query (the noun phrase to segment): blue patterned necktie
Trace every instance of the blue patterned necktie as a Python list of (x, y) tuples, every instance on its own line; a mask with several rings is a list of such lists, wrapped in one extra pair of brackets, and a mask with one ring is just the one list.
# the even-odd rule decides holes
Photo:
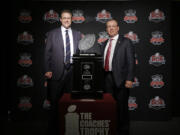
[(66, 53), (65, 64), (66, 68), (69, 68), (70, 66), (70, 58), (71, 54), (70, 49), (70, 41), (69, 37), (68, 30), (66, 30)]

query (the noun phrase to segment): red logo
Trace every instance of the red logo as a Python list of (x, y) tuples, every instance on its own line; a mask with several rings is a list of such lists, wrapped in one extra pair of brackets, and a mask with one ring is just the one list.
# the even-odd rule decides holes
[(23, 75), (23, 76), (19, 78), (17, 82), (17, 86), (24, 88), (32, 87), (33, 85), (33, 83), (32, 78), (27, 75)]
[(46, 12), (44, 16), (44, 21), (46, 21), (50, 23), (54, 23), (59, 21), (59, 14), (53, 10), (49, 10), (51, 11)]
[(152, 38), (150, 39), (150, 43), (152, 43), (154, 45), (162, 45), (160, 44), (164, 43), (164, 38), (162, 37), (163, 33), (159, 31), (156, 31), (152, 32)]
[(161, 64), (165, 64), (166, 60), (165, 62), (165, 58), (162, 54), (161, 56), (159, 52), (157, 52), (157, 53), (151, 56), (149, 62), (149, 64), (151, 64), (157, 67), (163, 65)]
[(155, 96), (155, 98), (151, 99), (149, 104), (149, 108), (151, 108), (157, 110), (164, 108), (165, 108), (165, 103), (163, 99), (158, 96)]
[(18, 105), (18, 108), (23, 111), (28, 111), (32, 108), (32, 104), (30, 103), (30, 99), (32, 98), (29, 97), (22, 97), (21, 96), (20, 101)]
[(83, 15), (83, 11), (81, 10), (74, 10), (72, 14), (73, 14), (72, 19), (73, 22), (76, 23), (82, 23), (86, 20), (85, 19)]
[(21, 12), (19, 17), (18, 18), (21, 23), (30, 23), (32, 20), (32, 18), (29, 11), (24, 10), (24, 11)]
[(98, 43), (100, 44), (104, 42), (108, 39), (109, 39), (109, 34), (108, 36), (107, 32), (103, 31), (104, 32), (100, 32), (99, 35)]
[(138, 19), (136, 16), (136, 11), (132, 9), (128, 9), (130, 10), (126, 10), (125, 13), (124, 21), (127, 23), (135, 23)]
[(150, 86), (154, 88), (162, 88), (164, 85), (164, 83), (162, 79), (163, 79), (163, 76), (161, 75), (156, 74), (158, 75), (153, 75), (152, 78), (152, 82), (151, 80)]
[(130, 31), (130, 32), (124, 35), (124, 37), (129, 38), (132, 42), (134, 44), (138, 43), (139, 41), (137, 34), (132, 31)]
[(158, 9), (155, 9), (155, 10), (151, 12), (149, 17), (149, 21), (156, 22), (157, 23), (165, 20), (165, 16), (163, 12)]
[(23, 67), (28, 67), (32, 65), (31, 54), (27, 53), (24, 53), (20, 55), (20, 61), (19, 59), (18, 64), (22, 66)]
[(128, 104), (129, 110), (135, 110), (138, 106), (136, 102), (136, 97), (132, 97), (130, 96), (128, 100)]
[(104, 23), (105, 23), (112, 18), (110, 12), (109, 12), (104, 9), (102, 11), (97, 14), (96, 21), (98, 21)]
[(24, 32), (18, 35), (18, 37), (17, 42), (21, 44), (28, 45), (33, 43), (34, 41), (34, 40), (31, 34), (30, 34), (26, 31), (24, 31)]

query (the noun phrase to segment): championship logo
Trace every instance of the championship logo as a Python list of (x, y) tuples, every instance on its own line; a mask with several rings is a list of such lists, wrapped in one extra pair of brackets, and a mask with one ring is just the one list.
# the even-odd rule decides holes
[(32, 65), (31, 54), (27, 53), (22, 53), (24, 54), (20, 54), (20, 58), (18, 62), (19, 65), (23, 67), (28, 67)]
[(19, 105), (18, 103), (18, 108), (22, 111), (29, 111), (32, 107), (32, 105), (30, 101), (32, 99), (29, 97), (21, 97), (20, 100)]
[(49, 10), (51, 11), (46, 12), (43, 19), (45, 20), (43, 21), (46, 21), (50, 23), (54, 23), (59, 21), (59, 14), (53, 10)]
[(31, 34), (30, 34), (26, 31), (24, 31), (24, 32), (18, 35), (17, 43), (18, 42), (20, 44), (26, 45), (33, 44), (34, 40)]
[(139, 86), (139, 82), (137, 77), (135, 77), (133, 83), (132, 88), (134, 88)]
[(158, 9), (156, 9), (150, 13), (149, 17), (149, 21), (151, 21), (157, 23), (165, 20), (165, 16), (163, 12)]
[(164, 86), (163, 77), (164, 76), (160, 75), (156, 74), (158, 75), (153, 75), (152, 78), (152, 82), (151, 80), (150, 86), (154, 88), (162, 88)]
[(163, 63), (164, 65), (166, 61), (164, 56), (162, 54), (161, 56), (159, 52), (158, 52), (156, 53), (150, 57), (149, 64), (151, 64), (157, 67), (161, 66)]
[(156, 109), (154, 110), (159, 110), (163, 108), (165, 108), (165, 103), (163, 99), (158, 96), (155, 96), (155, 98), (151, 99), (149, 104), (149, 108)]
[(51, 106), (50, 101), (46, 99), (45, 99), (43, 103), (43, 108), (47, 110), (49, 110)]
[(73, 10), (72, 13), (73, 17), (72, 15), (72, 22), (75, 23), (82, 23), (86, 20), (85, 19), (83, 15), (83, 11), (81, 10)]
[(18, 20), (22, 23), (30, 23), (32, 20), (32, 18), (29, 11), (25, 10), (21, 12), (19, 18), (18, 16)]
[(77, 109), (77, 105), (69, 105), (67, 109), (67, 113), (65, 115), (65, 135), (109, 135), (110, 133), (110, 128), (111, 120), (102, 120), (96, 119), (92, 116), (94, 116), (92, 112), (85, 112), (77, 113), (76, 111)]
[(128, 38), (133, 42), (131, 43), (135, 44), (139, 42), (139, 38), (138, 38), (137, 34), (132, 31), (128, 32), (128, 33), (124, 35), (124, 37)]
[(101, 32), (97, 35), (99, 35), (98, 42), (100, 44), (101, 44), (107, 40), (108, 38), (109, 40), (109, 34), (108, 36), (107, 32), (103, 31), (104, 32)]
[(152, 38), (150, 39), (150, 43), (152, 43), (154, 45), (162, 45), (160, 44), (164, 43), (164, 38), (162, 37), (163, 33), (159, 31), (156, 31), (152, 32)]
[(129, 96), (128, 103), (129, 110), (135, 110), (138, 106), (136, 102), (136, 97), (133, 97)]
[(23, 76), (19, 78), (17, 82), (17, 86), (24, 88), (33, 87), (33, 82), (31, 78), (32, 77), (30, 77), (27, 75), (23, 75)]
[(109, 20), (112, 19), (110, 12), (109, 12), (104, 9), (102, 11), (97, 14), (96, 21), (103, 22), (101, 23), (105, 23)]
[(125, 14), (124, 21), (127, 23), (135, 23), (138, 19), (136, 15), (136, 10), (130, 9), (129, 10), (125, 10)]
[(135, 64), (138, 65), (138, 58), (136, 52), (135, 55)]

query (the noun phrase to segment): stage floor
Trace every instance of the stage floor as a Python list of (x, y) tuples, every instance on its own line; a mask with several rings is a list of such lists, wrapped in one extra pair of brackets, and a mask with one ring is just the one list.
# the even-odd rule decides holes
[[(131, 121), (130, 124), (130, 135), (180, 135), (180, 117), (173, 117), (173, 119), (169, 121)], [(4, 126), (6, 125), (6, 128), (3, 128), (4, 135), (46, 135), (47, 123), (47, 121), (36, 121), (30, 122), (26, 121), (18, 122), (9, 121), (7, 124), (3, 124)]]

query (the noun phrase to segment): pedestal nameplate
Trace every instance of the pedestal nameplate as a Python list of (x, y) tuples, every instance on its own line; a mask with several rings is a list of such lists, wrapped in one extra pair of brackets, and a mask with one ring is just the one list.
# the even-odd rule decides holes
[(102, 97), (103, 89), (103, 69), (102, 65), (103, 59), (100, 55), (90, 54), (78, 54), (73, 56), (74, 69), (73, 70), (73, 79), (74, 79), (72, 95), (73, 98), (100, 98)]

